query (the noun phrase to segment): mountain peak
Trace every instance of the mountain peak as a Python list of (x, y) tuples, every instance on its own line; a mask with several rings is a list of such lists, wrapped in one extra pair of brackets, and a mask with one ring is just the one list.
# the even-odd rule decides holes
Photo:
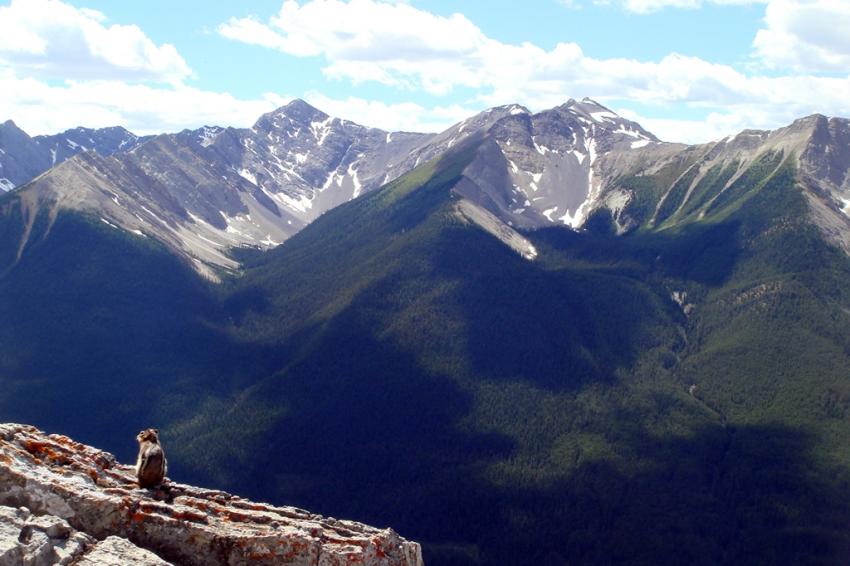
[(25, 131), (20, 128), (13, 120), (10, 119), (0, 124), (0, 133), (13, 133), (19, 135), (23, 134), (28, 136)]
[(322, 120), (329, 118), (329, 115), (300, 98), (296, 98), (272, 113), (274, 115), (281, 116), (285, 116), (293, 119), (309, 121)]
[(295, 98), (280, 108), (279, 110), (283, 110), (299, 112), (305, 111), (308, 112), (321, 112), (321, 111), (304, 100), (300, 98)]
[(254, 129), (268, 131), (286, 126), (287, 122), (291, 124), (297, 124), (301, 126), (308, 125), (313, 122), (327, 120), (330, 116), (299, 98), (297, 98), (278, 108), (261, 116), (254, 125)]
[(589, 97), (583, 97), (580, 103), (594, 105), (604, 109), (610, 111), (609, 109), (597, 101)]

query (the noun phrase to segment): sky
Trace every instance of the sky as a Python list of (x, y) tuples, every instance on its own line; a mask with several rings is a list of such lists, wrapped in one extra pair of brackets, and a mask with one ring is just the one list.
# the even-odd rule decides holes
[(704, 143), (748, 128), (775, 129), (813, 112), (850, 118), (850, 0), (429, 0), (10, 0), (0, 0), (0, 121), (11, 119), (31, 135), (55, 133), (75, 126), (100, 127), (121, 125), (139, 134), (171, 132), (208, 125), (248, 127), (262, 114), (300, 97), (329, 114), (386, 130), (437, 131), (489, 107), (517, 102), (536, 112), (588, 96), (642, 125), (666, 141)]

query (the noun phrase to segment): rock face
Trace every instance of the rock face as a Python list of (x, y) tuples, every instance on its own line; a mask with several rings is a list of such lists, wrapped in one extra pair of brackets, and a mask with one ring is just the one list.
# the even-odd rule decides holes
[[(29, 138), (9, 121), (0, 127), (0, 165), (7, 173), (30, 163), (39, 166), (15, 174), (24, 177), (52, 166), (48, 172), (16, 191), (21, 224), (27, 226), (18, 249), (25, 250), (32, 221), (40, 215), (53, 220), (62, 209), (83, 212), (114, 228), (158, 241), (212, 280), (241, 267), (231, 249), (246, 246), (264, 249), (278, 245), (328, 210), (394, 180), (423, 163), (479, 142), (475, 157), (452, 190), (474, 207), (500, 221), (499, 234), (563, 224), (578, 229), (596, 212), (607, 208), (621, 233), (639, 226), (659, 227), (700, 205), (701, 185), (722, 172), (725, 182), (713, 188), (712, 199), (735, 184), (750, 166), (776, 155), (794, 158), (803, 173), (815, 221), (832, 240), (850, 251), (850, 149), (850, 121), (812, 116), (772, 132), (749, 130), (709, 144), (689, 146), (661, 142), (651, 133), (587, 97), (536, 114), (517, 104), (491, 108), (436, 134), (389, 132), (331, 117), (299, 99), (260, 117), (253, 127), (244, 129), (209, 127), (157, 136), (145, 141), (121, 129), (73, 130), (48, 138)], [(665, 186), (648, 191), (642, 179), (658, 177)], [(60, 162), (87, 142), (95, 148)]]
[(31, 137), (9, 120), (0, 125), (0, 190), (9, 190), (26, 183), (47, 170), (82, 152), (93, 151), (105, 156), (111, 155), (117, 152), (128, 151), (150, 137), (140, 137), (121, 127), (113, 127), (98, 129), (80, 127), (57, 134)]
[(737, 197), (757, 179), (768, 179), (790, 164), (797, 170), (796, 180), (809, 206), (809, 218), (830, 241), (850, 252), (850, 119), (812, 115), (795, 121), (788, 126), (770, 131), (750, 130), (710, 143), (685, 147), (675, 144), (648, 144), (632, 150), (612, 150), (598, 161), (595, 174), (602, 182), (590, 210), (607, 208), (621, 233), (642, 226), (653, 229), (669, 227), (710, 216)]
[(460, 145), (472, 135), (487, 139), (487, 150), (470, 166), (456, 192), (503, 221), (525, 229), (558, 223), (580, 226), (602, 183), (593, 176), (596, 159), (612, 150), (661, 145), (653, 135), (588, 98), (535, 114), (516, 104), (492, 108), (460, 122), (439, 134), (389, 132), (331, 117), (299, 99), (260, 117), (251, 129), (209, 127), (158, 136), (126, 152), (86, 152), (64, 162), (19, 191), (24, 219), (32, 219), (45, 210), (52, 219), (58, 210), (70, 209), (98, 216), (108, 224), (134, 234), (158, 240), (213, 280), (219, 269), (233, 270), (239, 267), (229, 248), (244, 246), (267, 248), (278, 245), (328, 210), (389, 182)]
[(422, 566), (420, 546), (401, 537), (390, 529), (381, 530), (359, 523), (322, 517), (294, 507), (279, 507), (248, 501), (231, 494), (168, 482), (157, 489), (138, 489), (131, 467), (121, 464), (110, 454), (57, 435), (47, 435), (32, 426), (7, 424), (0, 425), (0, 564), (164, 565), (269, 564), (331, 566), (343, 565)]

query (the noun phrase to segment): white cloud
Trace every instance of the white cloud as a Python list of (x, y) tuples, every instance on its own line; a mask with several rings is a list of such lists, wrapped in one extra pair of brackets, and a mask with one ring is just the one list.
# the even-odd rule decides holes
[[(848, 8), (842, 0), (771, 0), (764, 28), (755, 42), (759, 57), (772, 66), (792, 66), (799, 73), (786, 76), (756, 74), (674, 53), (654, 62), (623, 58), (598, 59), (587, 55), (576, 43), (560, 43), (548, 50), (528, 42), (513, 44), (493, 40), (463, 15), (438, 16), (401, 1), (355, 0), (287, 0), (268, 22), (253, 18), (233, 18), (218, 28), (222, 36), (298, 56), (320, 58), (328, 77), (352, 83), (375, 82), (410, 92), (424, 91), (438, 98), (471, 88), (475, 98), (458, 103), (446, 97), (433, 104), (393, 103), (309, 92), (303, 97), (328, 113), (367, 125), (394, 130), (436, 131), (488, 106), (517, 102), (539, 111), (562, 103), (569, 97), (591, 96), (637, 119), (665, 140), (697, 142), (717, 138), (747, 127), (774, 128), (812, 112), (850, 116), (850, 76), (818, 76), (803, 71), (819, 60), (822, 68), (850, 69), (850, 40), (841, 34)], [(208, 92), (185, 84), (190, 68), (171, 45), (156, 45), (136, 26), (109, 26), (103, 13), (75, 8), (56, 0), (30, 0), (0, 7), (0, 119), (13, 118), (30, 133), (50, 133), (78, 125), (103, 126), (120, 124), (139, 133), (171, 131), (208, 124), (248, 126), (261, 114), (285, 103), (286, 97), (269, 94), (242, 101), (225, 92)], [(695, 0), (621, 0), (642, 3), (642, 9), (686, 4)], [(681, 115), (683, 110), (706, 119), (658, 120), (651, 116)], [(749, 0), (702, 0), (717, 3), (745, 3)], [(795, 50), (781, 49), (779, 39), (793, 45)], [(638, 106), (648, 118), (627, 112)], [(832, 27), (821, 27), (820, 22), (840, 22)]]
[[(256, 20), (232, 19), (218, 29), (224, 36), (272, 47), (292, 55), (322, 57), (326, 63), (324, 72), (331, 77), (356, 83), (372, 81), (402, 89), (421, 89), (433, 95), (445, 95), (460, 87), (477, 90), (476, 105), (487, 106), (517, 102), (538, 110), (563, 103), (566, 98), (587, 96), (614, 103), (629, 101), (672, 113), (687, 108), (708, 117), (703, 121), (651, 121), (660, 127), (659, 135), (671, 140), (704, 141), (734, 132), (733, 128), (782, 126), (797, 117), (816, 112), (850, 115), (850, 78), (801, 75), (775, 77), (746, 73), (729, 66), (672, 53), (656, 62), (621, 58), (599, 59), (587, 56), (576, 43), (560, 43), (548, 51), (530, 43), (510, 44), (491, 39), (462, 15), (438, 16), (408, 5), (390, 4), (374, 0), (311, 0), (301, 3), (287, 0), (267, 24)], [(643, 8), (677, 3), (682, 8), (693, 0), (641, 0)], [(719, 4), (746, 3), (750, 0), (710, 0)], [(246, 28), (257, 28), (253, 34), (241, 34)]]
[(204, 91), (187, 85), (184, 81), (192, 71), (173, 45), (168, 44), (156, 45), (138, 26), (109, 24), (106, 16), (98, 11), (75, 7), (58, 0), (13, 0), (9, 6), (0, 6), (0, 121), (10, 118), (31, 135), (51, 133), (78, 126), (99, 127), (122, 125), (139, 134), (158, 133), (209, 124), (248, 126), (262, 114), (286, 102), (282, 97), (269, 94), (252, 100), (240, 100), (225, 92)]
[(279, 12), (266, 25), (252, 18), (232, 18), (218, 28), (222, 36), (235, 40), (270, 47), (291, 55), (302, 56), (323, 56), (329, 63), (323, 70), (328, 77), (349, 79), (356, 83), (370, 81), (409, 89), (422, 88), (433, 94), (444, 94), (455, 85), (481, 87), (481, 74), (471, 65), (489, 39), (461, 13), (446, 17), (438, 16), (403, 3), (389, 3), (370, 0), (354, 0), (348, 3), (337, 0), (315, 0), (303, 4), (293, 1), (284, 1)]
[(850, 72), (850, 5), (847, 0), (772, 0), (766, 9), (765, 28), (758, 31), (753, 44), (757, 54), (766, 65), (772, 68), (788, 68), (800, 71), (820, 71), (846, 73)]
[(244, 127), (251, 125), (260, 115), (284, 104), (288, 99), (271, 94), (252, 100), (240, 100), (227, 93), (211, 92), (183, 85), (164, 88), (109, 80), (93, 81), (73, 81), (61, 86), (53, 86), (39, 79), (19, 77), (9, 70), (0, 72), (0, 109), (10, 112), (0, 119), (11, 118), (30, 135), (55, 133), (75, 126), (100, 127), (121, 125), (138, 134), (158, 133), (198, 127), (205, 124), (230, 125)]
[[(649, 14), (667, 8), (699, 9), (705, 4), (724, 5), (741, 5), (764, 4), (771, 0), (622, 0), (622, 7), (628, 11), (640, 14)], [(595, 0), (595, 4), (605, 5), (610, 4), (610, 0)]]
[(563, 6), (570, 9), (576, 10), (580, 10), (583, 6), (579, 0), (559, 0), (559, 3)]
[(28, 74), (49, 78), (74, 79), (104, 79), (178, 81), (190, 75), (192, 71), (173, 45), (167, 44), (157, 45), (136, 25), (106, 25), (106, 15), (94, 10), (79, 9), (58, 0), (13, 0), (10, 5), (0, 7), (0, 64)]
[(440, 106), (429, 108), (410, 102), (391, 104), (354, 97), (338, 99), (314, 91), (306, 93), (303, 99), (331, 116), (340, 117), (365, 125), (392, 131), (439, 132), (481, 110), (458, 105)]

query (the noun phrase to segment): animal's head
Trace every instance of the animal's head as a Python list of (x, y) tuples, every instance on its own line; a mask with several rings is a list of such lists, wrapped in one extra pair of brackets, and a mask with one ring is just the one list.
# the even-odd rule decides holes
[(158, 433), (159, 434), (158, 429), (149, 428), (151, 429), (142, 430), (137, 436), (138, 443), (147, 442), (159, 443)]

